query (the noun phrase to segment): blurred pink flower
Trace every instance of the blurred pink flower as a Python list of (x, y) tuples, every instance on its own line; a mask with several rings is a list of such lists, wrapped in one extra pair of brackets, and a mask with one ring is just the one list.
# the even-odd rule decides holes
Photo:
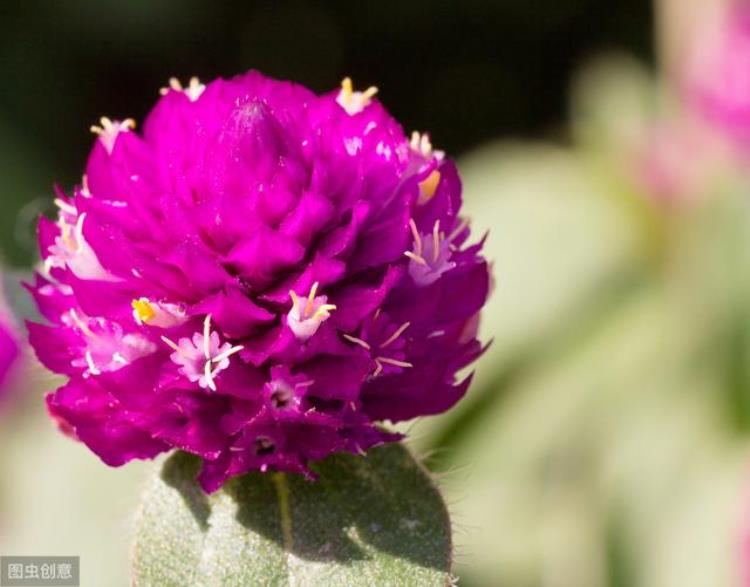
[(721, 142), (716, 140), (715, 134), (706, 132), (703, 127), (686, 116), (681, 119), (662, 118), (650, 121), (639, 133), (631, 159), (637, 183), (656, 200), (664, 204), (677, 203), (691, 199), (696, 196), (713, 170), (717, 168), (726, 153)]
[(750, 478), (746, 478), (743, 498), (744, 504), (741, 509), (741, 518), (738, 525), (738, 536), (736, 554), (739, 565), (739, 585), (742, 587), (750, 587)]
[(638, 181), (659, 200), (668, 202), (677, 200), (690, 189), (694, 179), (696, 168), (693, 164), (693, 158), (695, 143), (690, 136), (680, 130), (679, 126), (665, 122), (657, 122), (645, 132), (642, 143), (636, 154), (636, 171)]
[(0, 288), (0, 394), (4, 391), (10, 378), (14, 366), (20, 354), (19, 340), (16, 326), (6, 302), (5, 297)]
[(700, 116), (716, 127), (744, 154), (750, 154), (750, 2), (742, 1), (733, 4), (726, 12), (717, 26), (708, 27), (694, 42), (685, 70), (684, 90), (688, 102)]

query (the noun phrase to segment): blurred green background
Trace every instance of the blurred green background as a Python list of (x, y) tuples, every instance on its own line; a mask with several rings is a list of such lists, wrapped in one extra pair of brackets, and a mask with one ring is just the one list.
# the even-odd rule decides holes
[[(682, 16), (703, 2), (664, 2), (659, 12), (647, 1), (552, 0), (324, 2), (104, 2), (9, 2), (0, 6), (0, 171), (3, 206), (0, 218), (0, 247), (8, 264), (21, 268), (33, 260), (32, 227), (37, 213), (51, 208), (51, 185), (76, 183), (93, 139), (86, 129), (102, 115), (142, 119), (169, 77), (230, 75), (251, 68), (302, 82), (323, 92), (350, 74), (358, 85), (378, 84), (381, 99), (407, 129), (430, 130), (435, 146), (457, 157), (464, 181), (466, 208), (478, 232), (490, 229), (486, 255), (493, 260), (496, 288), (483, 318), (483, 336), (494, 343), (478, 365), (474, 387), (456, 409), (442, 416), (409, 424), (413, 445), (440, 477), (455, 523), (459, 585), (482, 587), (721, 587), (739, 584), (750, 481), (750, 181), (745, 164), (686, 108), (662, 67), (673, 31), (664, 22), (667, 5), (677, 5)], [(152, 464), (137, 462), (117, 471), (102, 466), (91, 453), (59, 434), (45, 416), (41, 396), (56, 381), (29, 360), (0, 423), (0, 552), (10, 554), (80, 554), (84, 585), (127, 585), (129, 531), (140, 487)]]

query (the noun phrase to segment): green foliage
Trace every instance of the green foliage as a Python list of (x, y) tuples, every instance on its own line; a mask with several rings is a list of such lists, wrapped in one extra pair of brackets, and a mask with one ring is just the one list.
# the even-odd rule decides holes
[(483, 335), (496, 340), (478, 367), (477, 384), (455, 410), (418, 428), (420, 448), (436, 449), (440, 467), (468, 469), (464, 474), (445, 476), (446, 499), (456, 500), (455, 516), (471, 530), (457, 537), (457, 547), (468, 555), (457, 571), (462, 585), (613, 587), (676, 587), (737, 585), (739, 528), (744, 524), (750, 423), (750, 217), (746, 178), (728, 163), (704, 162), (706, 173), (687, 176), (686, 189), (669, 199), (651, 191), (640, 175), (638, 149), (646, 145), (655, 120), (673, 120), (658, 109), (661, 99), (651, 77), (629, 59), (603, 60), (583, 74), (574, 94), (572, 145), (495, 144), (487, 146), (461, 162), (469, 209), (479, 229), (490, 228), (486, 250), (495, 263), (497, 288), (483, 316)]
[(298, 475), (254, 473), (230, 480), (222, 489), (210, 496), (203, 493), (194, 479), (200, 465), (196, 458), (181, 452), (170, 457), (146, 490), (137, 531), (133, 564), (135, 585), (162, 587), (246, 585), (407, 586), (449, 586), (452, 551), (449, 518), (441, 497), (428, 475), (401, 444), (372, 449), (366, 457), (340, 454), (326, 459), (314, 468), (321, 478), (312, 483)]

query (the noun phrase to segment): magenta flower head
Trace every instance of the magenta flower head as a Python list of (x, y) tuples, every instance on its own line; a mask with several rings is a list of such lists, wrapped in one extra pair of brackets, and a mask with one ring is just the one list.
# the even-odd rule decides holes
[(303, 87), (250, 72), (230, 80), (218, 79), (204, 86), (194, 78), (186, 89), (173, 79), (138, 134), (132, 121), (102, 120), (83, 180), (70, 197), (58, 193), (58, 219), (38, 222), (43, 269), (29, 287), (47, 324), (29, 324), (30, 341), (42, 363), (69, 380), (46, 399), (53, 418), (112, 466), (177, 448), (203, 458), (199, 480), (206, 491), (214, 491), (229, 477), (257, 469), (309, 473), (308, 463), (339, 451), (361, 452), (372, 446), (401, 438), (376, 426), (377, 421), (398, 421), (445, 411), (463, 396), (471, 378), (456, 375), (482, 352), (477, 337), (478, 314), (488, 295), (488, 267), (460, 214), (461, 186), (454, 164), (432, 148), (427, 135), (409, 137), (373, 97), (376, 90), (354, 91), (348, 78), (340, 90), (320, 97)]

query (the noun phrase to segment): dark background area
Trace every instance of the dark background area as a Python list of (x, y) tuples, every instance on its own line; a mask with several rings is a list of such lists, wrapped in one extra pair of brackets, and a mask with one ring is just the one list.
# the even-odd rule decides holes
[(65, 187), (77, 182), (93, 138), (87, 130), (101, 115), (142, 120), (171, 75), (186, 81), (192, 74), (207, 80), (256, 68), (269, 75), (296, 80), (322, 92), (336, 87), (344, 75), (351, 75), (356, 87), (379, 86), (381, 99), (407, 129), (430, 130), (435, 144), (456, 156), (489, 139), (506, 136), (533, 136), (554, 134), (565, 118), (567, 88), (572, 72), (591, 55), (608, 50), (623, 50), (651, 62), (651, 4), (645, 0), (478, 0), (294, 1), (104, 0), (39, 0), (6, 2), (0, 4), (0, 182), (4, 213), (0, 221), (0, 247), (11, 264), (27, 263), (33, 256), (31, 230), (36, 214), (48, 209), (53, 181)]

